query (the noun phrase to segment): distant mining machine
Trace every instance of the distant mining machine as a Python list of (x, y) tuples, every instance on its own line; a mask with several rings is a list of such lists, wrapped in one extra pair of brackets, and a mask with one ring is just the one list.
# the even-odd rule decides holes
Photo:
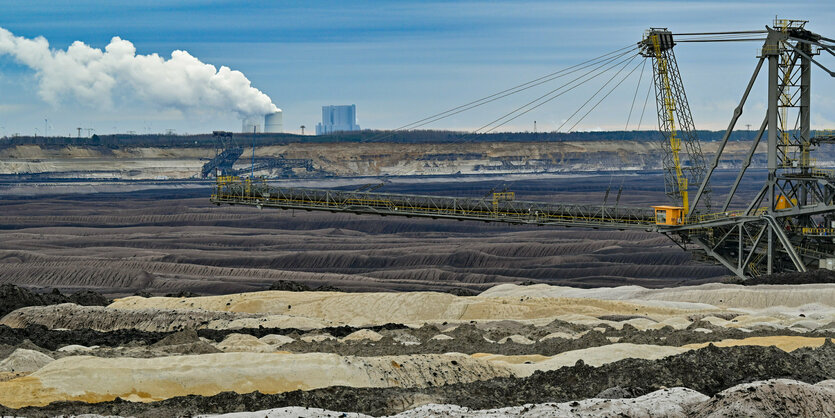
[[(670, 201), (650, 208), (543, 203), (517, 200), (511, 195), (499, 194), (480, 199), (408, 195), (375, 192), (271, 187), (264, 183), (245, 182), (233, 177), (219, 177), (212, 203), (351, 213), (525, 224), (644, 230), (662, 233), (682, 248), (724, 266), (736, 276), (743, 278), (778, 272), (804, 272), (811, 268), (835, 268), (835, 170), (818, 168), (812, 152), (822, 144), (835, 143), (835, 135), (821, 131), (812, 136), (810, 120), (812, 63), (822, 69), (832, 78), (835, 74), (814, 58), (824, 52), (835, 56), (835, 41), (805, 29), (808, 21), (777, 19), (763, 30), (728, 32), (674, 33), (665, 28), (650, 28), (637, 45), (637, 54), (651, 60), (661, 143), (665, 189)], [(763, 42), (755, 69), (733, 114), (710, 165), (705, 162), (673, 50), (677, 43), (751, 41)], [(767, 68), (767, 109), (762, 123), (738, 174), (721, 206), (712, 206), (710, 181), (763, 65)], [(763, 137), (767, 133), (767, 179), (750, 202), (734, 201), (739, 186)]]
[(276, 157), (255, 157), (253, 144), (253, 155), (250, 167), (243, 169), (235, 169), (234, 166), (244, 152), (243, 147), (239, 146), (233, 137), (233, 133), (224, 131), (213, 131), (216, 144), (215, 156), (203, 165), (201, 172), (201, 177), (206, 178), (213, 175), (217, 178), (229, 178), (249, 172), (252, 177), (255, 172), (266, 170), (276, 173), (278, 177), (285, 178), (297, 177), (295, 169), (300, 169), (308, 173), (317, 173), (324, 176), (326, 173), (316, 169), (311, 159), (290, 159), (280, 155)]
[(202, 178), (207, 178), (211, 173), (217, 177), (233, 175), (233, 165), (241, 156), (244, 150), (234, 142), (231, 132), (221, 131), (213, 131), (213, 137), (215, 138), (216, 146), (215, 156), (203, 165), (201, 172)]

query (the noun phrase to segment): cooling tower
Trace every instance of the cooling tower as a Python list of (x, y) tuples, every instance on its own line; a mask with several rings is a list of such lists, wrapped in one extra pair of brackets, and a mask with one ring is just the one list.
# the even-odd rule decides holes
[(265, 115), (264, 133), (279, 133), (283, 132), (283, 114), (281, 110), (276, 110), (278, 111)]
[(243, 119), (242, 126), (242, 133), (252, 133), (254, 132), (259, 133), (263, 130), (261, 129), (262, 123), (262, 119), (259, 117), (251, 117)]

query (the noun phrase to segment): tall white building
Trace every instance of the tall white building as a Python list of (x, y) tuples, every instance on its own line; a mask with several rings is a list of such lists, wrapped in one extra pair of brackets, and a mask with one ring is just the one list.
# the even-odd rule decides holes
[(322, 122), (316, 125), (316, 134), (321, 135), (344, 131), (356, 131), (361, 129), (356, 123), (356, 105), (351, 105), (331, 105), (322, 107)]

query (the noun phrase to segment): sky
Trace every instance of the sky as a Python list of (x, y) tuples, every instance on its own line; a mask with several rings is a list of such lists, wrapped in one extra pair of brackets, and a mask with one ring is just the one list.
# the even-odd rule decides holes
[[(238, 71), (284, 112), (284, 131), (313, 133), (323, 105), (356, 104), (358, 123), (365, 129), (392, 129), (638, 42), (648, 27), (666, 27), (676, 32), (696, 32), (762, 29), (776, 17), (810, 20), (808, 29), (835, 38), (835, 2), (827, 1), (404, 1), (247, 1), (28, 0), (0, 2), (0, 27), (21, 38), (45, 37), (51, 50), (66, 50), (75, 40), (103, 50), (115, 36), (132, 43), (138, 54), (157, 54), (167, 60), (180, 49), (201, 62)], [(78, 128), (100, 134), (134, 132), (208, 133), (214, 130), (240, 130), (241, 115), (223, 107), (225, 98), (200, 95), (189, 105), (134, 91), (116, 79), (112, 99), (102, 100), (102, 94), (45, 96), (42, 75), (13, 56), (0, 54), (0, 135), (76, 135)], [(650, 69), (637, 57), (621, 75), (630, 74), (604, 101), (575, 125), (589, 107), (574, 114), (609, 76), (562, 96), (498, 128), (502, 131), (533, 131), (565, 131), (572, 127), (574, 131), (639, 129), (656, 128), (653, 96), (644, 109)], [(675, 51), (697, 129), (725, 129), (755, 65), (759, 42), (680, 44)], [(547, 84), (422, 127), (428, 129), (475, 130), (559, 85)], [(821, 70), (813, 74), (812, 128), (835, 128), (835, 81)], [(737, 127), (758, 126), (764, 113), (764, 83), (758, 82)], [(835, 69), (835, 56), (821, 56), (823, 62)], [(164, 87), (162, 93), (180, 88)]]

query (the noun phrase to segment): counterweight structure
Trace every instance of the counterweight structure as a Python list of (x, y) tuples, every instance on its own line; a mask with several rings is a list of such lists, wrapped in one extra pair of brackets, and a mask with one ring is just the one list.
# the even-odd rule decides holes
[[(492, 198), (468, 199), (367, 192), (272, 187), (260, 181), (220, 175), (210, 202), (217, 204), (237, 204), (249, 206), (395, 216), (418, 217), (526, 224), (645, 230), (665, 234), (682, 248), (723, 266), (741, 278), (787, 271), (803, 271), (835, 263), (835, 171), (816, 167), (812, 152), (823, 143), (835, 143), (835, 135), (820, 132), (813, 136), (810, 129), (811, 69), (813, 63), (831, 76), (835, 74), (813, 58), (823, 51), (835, 56), (835, 41), (806, 30), (806, 21), (777, 19), (767, 30), (721, 33), (765, 35), (754, 72), (733, 115), (710, 166), (706, 166), (673, 52), (674, 34), (665, 29), (650, 29), (638, 45), (643, 55), (652, 59), (664, 164), (665, 188), (673, 204), (642, 208), (541, 203), (515, 200), (511, 193), (495, 193)], [(713, 212), (710, 205), (710, 180), (763, 65), (767, 67), (768, 104), (766, 114), (745, 160), (719, 211)], [(750, 202), (733, 201), (758, 145), (767, 131), (768, 179)], [(744, 208), (730, 211), (732, 203)]]

